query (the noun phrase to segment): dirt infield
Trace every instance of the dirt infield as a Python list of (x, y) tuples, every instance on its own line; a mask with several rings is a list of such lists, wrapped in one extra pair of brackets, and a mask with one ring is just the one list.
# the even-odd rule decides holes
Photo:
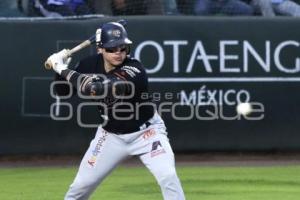
[[(300, 152), (286, 153), (279, 153), (208, 153), (176, 154), (176, 160), (177, 166), (277, 166), (296, 165), (300, 165)], [(78, 166), (82, 157), (79, 155), (56, 156), (54, 155), (44, 155), (26, 156), (14, 155), (12, 156), (0, 156), (0, 167), (30, 167), (37, 166), (35, 167), (48, 166)], [(123, 161), (122, 165), (129, 167), (142, 166), (142, 164), (137, 157), (133, 157)]]

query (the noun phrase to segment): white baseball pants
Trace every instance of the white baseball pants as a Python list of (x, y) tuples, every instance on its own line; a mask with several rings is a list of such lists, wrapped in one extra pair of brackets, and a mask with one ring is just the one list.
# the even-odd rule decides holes
[(161, 189), (164, 200), (185, 200), (184, 194), (180, 182), (176, 173), (174, 155), (168, 140), (165, 126), (163, 121), (159, 115), (155, 114), (153, 118), (150, 120), (151, 124), (149, 127), (137, 132), (123, 135), (118, 135), (110, 133), (99, 127), (96, 134), (82, 160), (78, 172), (65, 197), (65, 200), (86, 200), (96, 188), (113, 169), (123, 160), (131, 156), (139, 156), (140, 159), (155, 177)]

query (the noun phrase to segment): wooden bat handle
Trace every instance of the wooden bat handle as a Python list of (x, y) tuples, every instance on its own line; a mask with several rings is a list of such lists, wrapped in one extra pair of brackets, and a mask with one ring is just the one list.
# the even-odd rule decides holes
[(85, 40), (85, 41), (81, 43), (75, 47), (70, 50), (69, 49), (68, 56), (69, 57), (73, 54), (90, 45), (91, 45), (92, 41), (88, 40)]
[[(92, 42), (89, 38), (89, 40), (86, 40), (73, 48), (69, 50), (68, 49), (67, 56), (68, 57), (69, 57), (73, 55), (75, 53), (88, 46), (92, 44), (93, 40)], [(50, 58), (48, 58), (45, 63), (44, 65), (47, 70), (50, 70), (52, 67), (53, 66), (50, 60), (48, 59)]]

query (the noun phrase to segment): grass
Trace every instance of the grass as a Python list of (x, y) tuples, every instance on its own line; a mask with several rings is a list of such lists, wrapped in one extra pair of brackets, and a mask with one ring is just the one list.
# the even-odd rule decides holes
[[(178, 175), (180, 176), (186, 195), (187, 200), (300, 200), (300, 166), (290, 166), (288, 167), (178, 167)], [(73, 179), (76, 173), (77, 168), (71, 167), (60, 168), (58, 167), (34, 167), (30, 168), (0, 168), (0, 200), (61, 200)], [(159, 188), (151, 174), (145, 168), (139, 167), (132, 167), (128, 168), (122, 167), (118, 167), (103, 183), (92, 196), (90, 200), (118, 200), (122, 199), (129, 200), (155, 200), (162, 199)]]

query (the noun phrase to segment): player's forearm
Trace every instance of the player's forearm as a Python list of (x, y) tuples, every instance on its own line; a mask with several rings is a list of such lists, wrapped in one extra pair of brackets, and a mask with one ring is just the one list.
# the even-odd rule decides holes
[(92, 81), (92, 77), (79, 73), (73, 70), (67, 69), (62, 71), (61, 76), (66, 80), (71, 83), (74, 88), (75, 88), (83, 94), (85, 95), (89, 95), (91, 94), (90, 91), (87, 90), (87, 85), (91, 83)]
[(131, 92), (131, 86), (130, 88), (127, 82), (121, 81), (118, 80), (117, 77), (108, 77), (108, 81), (104, 84), (98, 80), (95, 80), (91, 77), (77, 72), (73, 70), (67, 69), (62, 71), (61, 76), (63, 77), (69, 82), (79, 91), (84, 95), (101, 96), (107, 91), (106, 96), (113, 98), (117, 95), (121, 96), (132, 93)]
[[(105, 91), (104, 85), (99, 81), (95, 80), (91, 77), (87, 75), (82, 74), (75, 71), (73, 70), (67, 69), (62, 71), (61, 76), (63, 77), (69, 82), (80, 92), (84, 95), (99, 96), (103, 95), (103, 94)], [(111, 94), (111, 85), (105, 85), (106, 89), (108, 89), (108, 94)]]

